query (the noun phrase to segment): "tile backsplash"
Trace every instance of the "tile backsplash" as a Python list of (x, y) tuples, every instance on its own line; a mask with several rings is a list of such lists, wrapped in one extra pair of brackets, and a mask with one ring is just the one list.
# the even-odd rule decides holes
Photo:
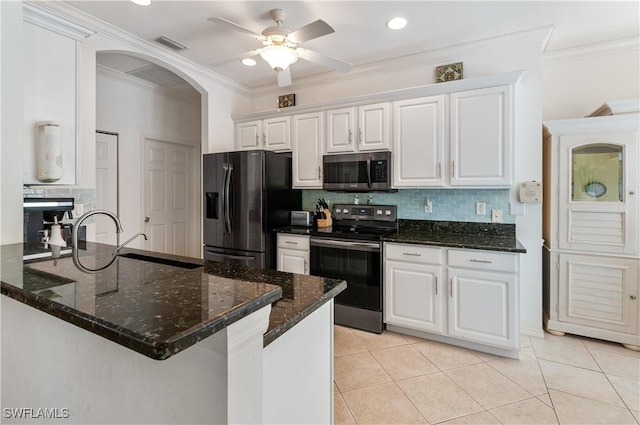
[[(360, 204), (367, 204), (368, 196), (372, 196), (372, 204), (386, 204), (397, 205), (398, 219), (459, 221), (466, 222), (491, 222), (491, 209), (502, 209), (503, 223), (514, 224), (516, 217), (509, 214), (510, 210), (509, 189), (403, 189), (389, 193), (385, 192), (358, 193)], [(354, 203), (354, 193), (334, 192), (329, 192), (322, 190), (304, 190), (302, 198), (303, 209), (313, 211), (318, 198), (325, 198), (330, 205), (337, 203)], [(476, 215), (476, 202), (485, 202), (486, 215)], [(427, 200), (432, 203), (432, 213), (424, 213), (424, 206)]]
[(73, 197), (74, 199), (75, 210), (74, 211), (76, 218), (83, 213), (95, 209), (96, 205), (96, 189), (90, 189), (65, 188), (61, 187), (53, 188), (39, 187), (35, 188), (30, 186), (23, 186), (23, 197)]

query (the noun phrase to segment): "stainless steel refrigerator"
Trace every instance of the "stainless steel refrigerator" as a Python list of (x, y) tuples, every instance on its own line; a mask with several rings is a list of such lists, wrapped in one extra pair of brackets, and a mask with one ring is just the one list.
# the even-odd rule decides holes
[(301, 191), (291, 189), (291, 157), (287, 154), (278, 154), (270, 151), (256, 150), (209, 154), (203, 155), (204, 222), (203, 228), (204, 244), (204, 259), (209, 260), (238, 263), (258, 268), (276, 269), (276, 236), (274, 229), (290, 225), (290, 212), (301, 208)]

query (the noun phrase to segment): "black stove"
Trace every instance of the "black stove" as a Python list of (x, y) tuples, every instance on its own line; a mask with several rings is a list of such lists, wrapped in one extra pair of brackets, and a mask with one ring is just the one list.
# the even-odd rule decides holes
[(383, 329), (382, 296), (382, 237), (397, 230), (397, 213), (396, 206), (382, 205), (335, 204), (332, 210), (333, 226), (312, 231), (310, 241), (311, 274), (338, 279), (347, 280), (347, 289), (336, 297), (334, 313), (335, 323), (381, 334)]

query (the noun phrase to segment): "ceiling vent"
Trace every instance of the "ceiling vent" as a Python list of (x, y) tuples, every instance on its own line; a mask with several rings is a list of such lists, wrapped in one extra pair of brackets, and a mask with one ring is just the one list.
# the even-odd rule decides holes
[(157, 38), (156, 37), (155, 41), (163, 45), (172, 49), (172, 50), (179, 51), (183, 50), (188, 49), (188, 47), (180, 43), (165, 36), (161, 36)]

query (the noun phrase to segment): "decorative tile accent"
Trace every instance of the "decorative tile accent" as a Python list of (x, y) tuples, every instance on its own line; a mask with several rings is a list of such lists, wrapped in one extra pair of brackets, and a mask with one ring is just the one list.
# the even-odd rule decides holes
[[(380, 205), (397, 205), (398, 219), (433, 220), (439, 220), (473, 222), (491, 222), (491, 209), (499, 209), (503, 210), (503, 223), (514, 224), (516, 217), (509, 214), (509, 189), (402, 189), (395, 192), (375, 192), (359, 195), (361, 205), (365, 203), (368, 195), (372, 195), (372, 203)], [(325, 198), (331, 206), (336, 203), (353, 203), (355, 193), (339, 192), (330, 192), (322, 190), (303, 190), (302, 207), (306, 210), (313, 210), (318, 198)], [(487, 214), (483, 215), (476, 215), (476, 205), (478, 201), (485, 202)], [(426, 198), (432, 202), (432, 213), (424, 213), (424, 206)]]

